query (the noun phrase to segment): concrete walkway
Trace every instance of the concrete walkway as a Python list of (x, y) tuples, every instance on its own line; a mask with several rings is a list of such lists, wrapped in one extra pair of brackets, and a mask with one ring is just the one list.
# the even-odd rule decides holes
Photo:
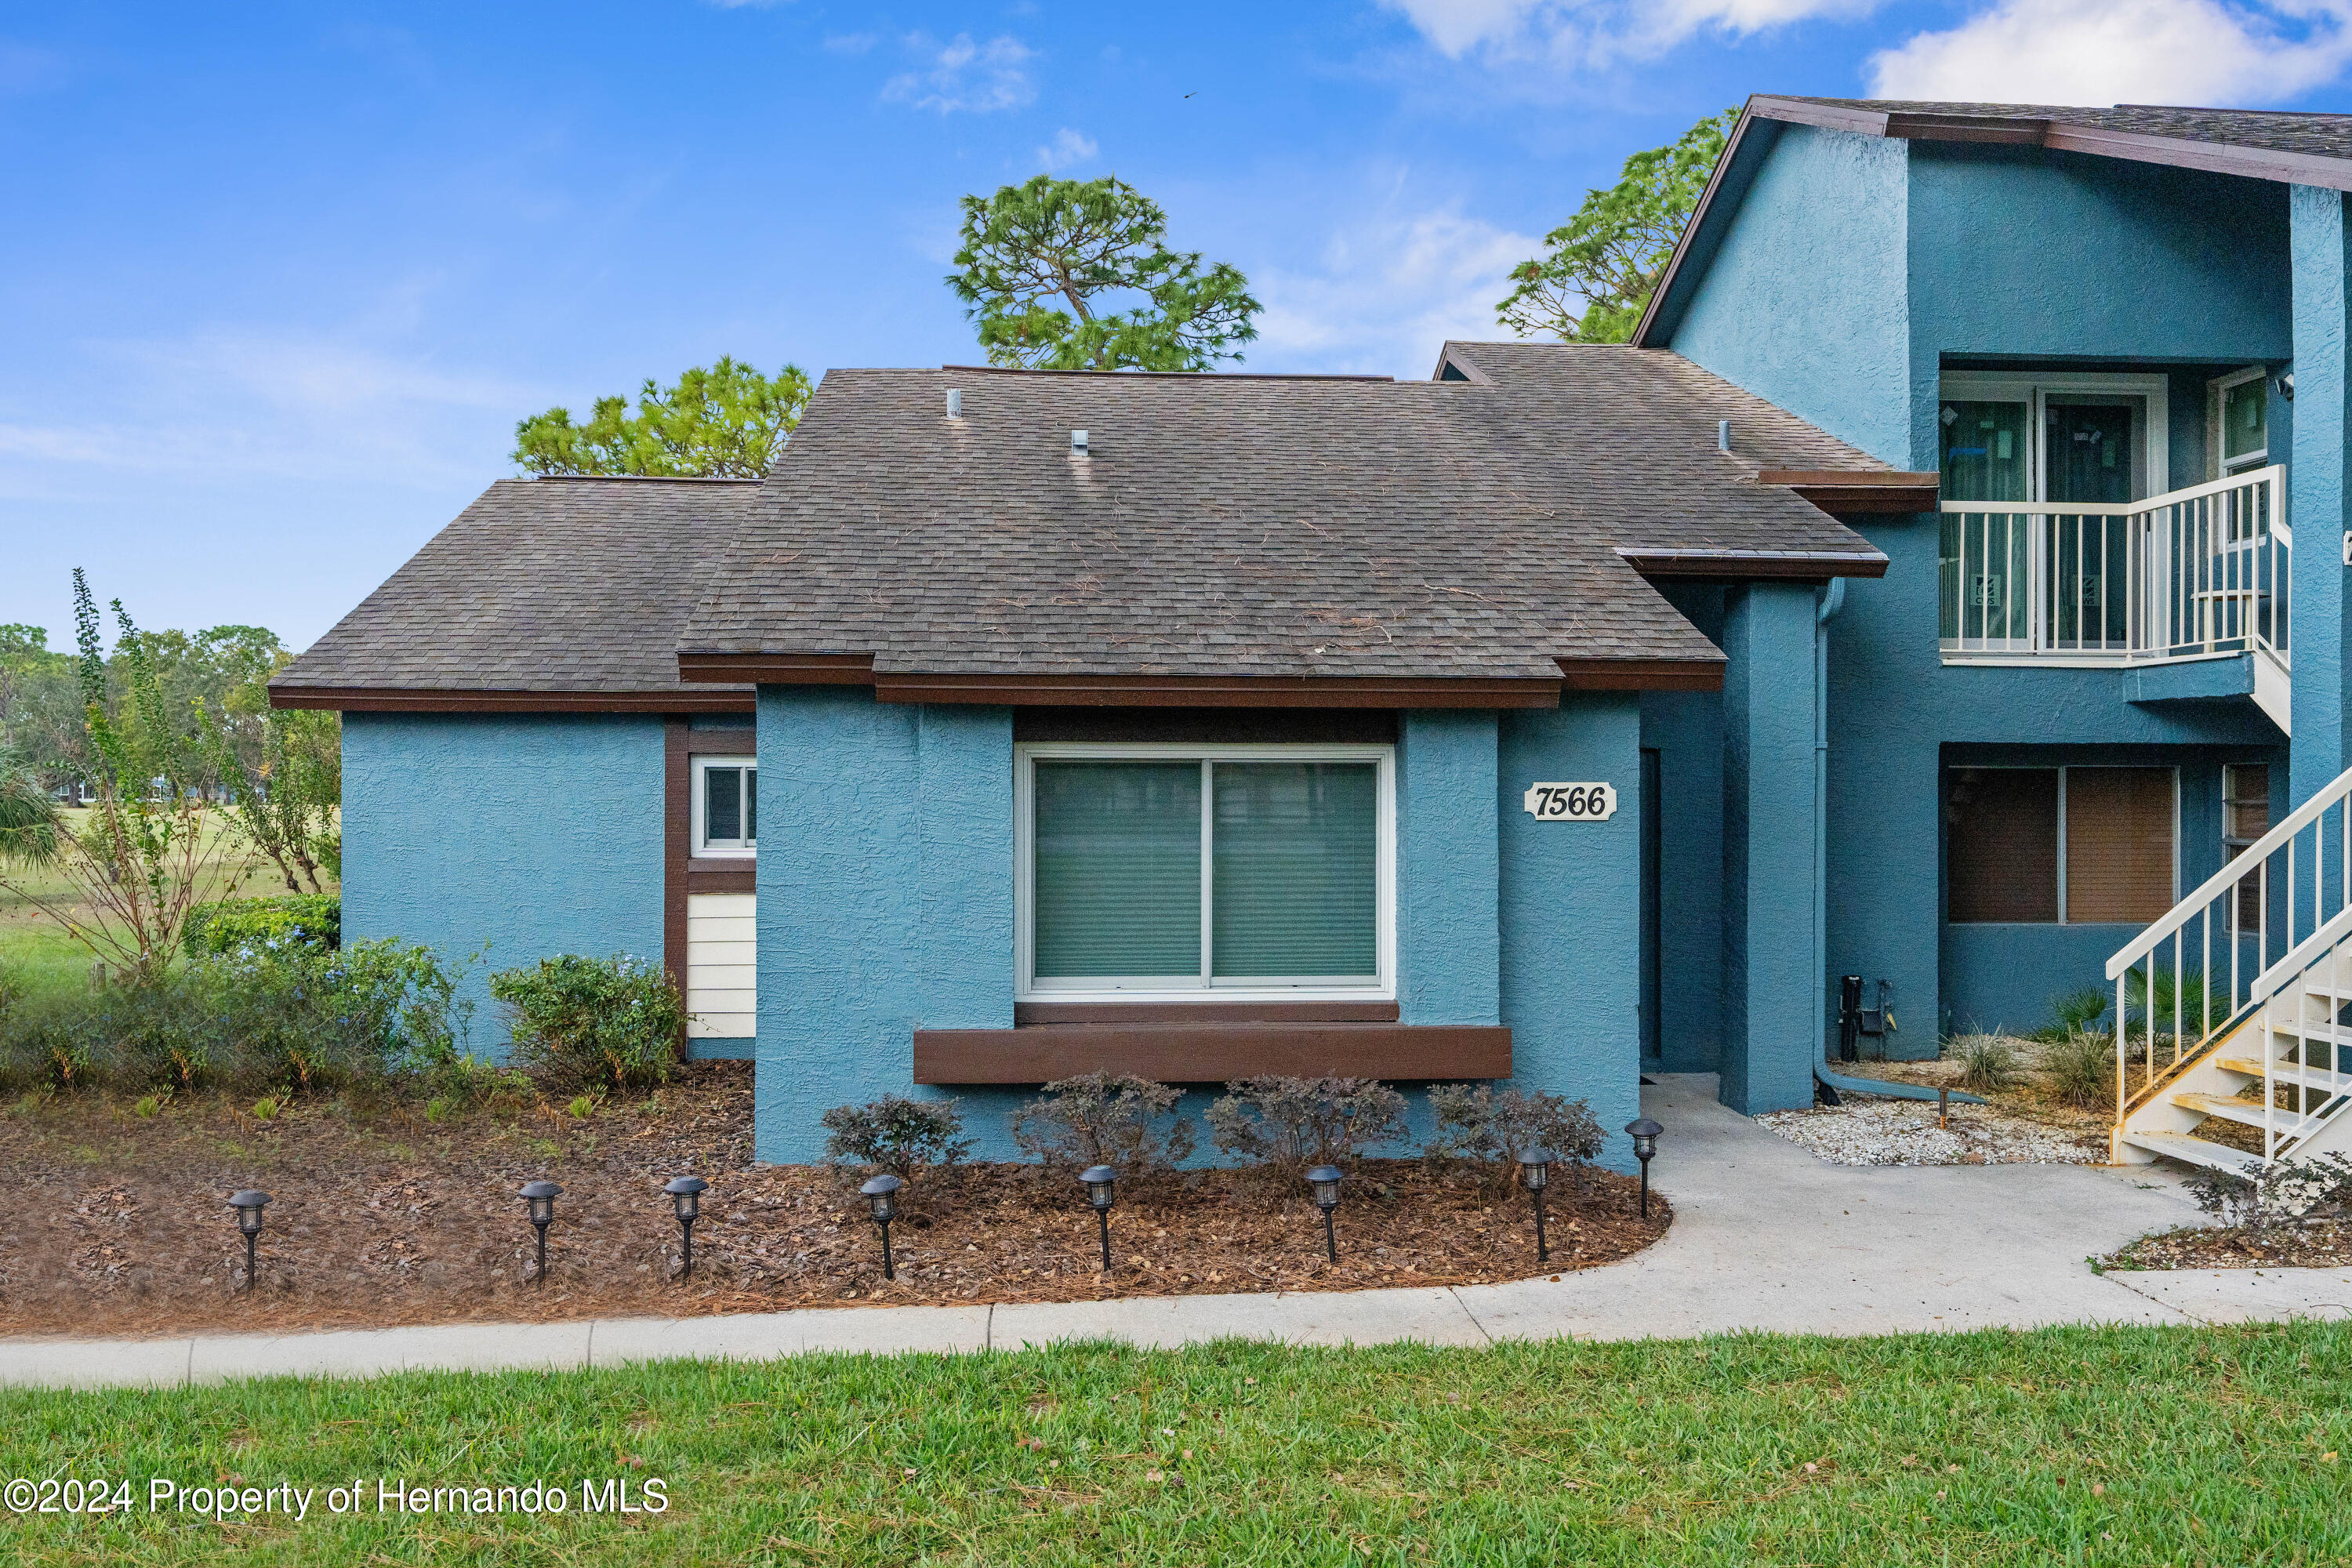
[(1676, 1203), (1677, 1221), (1661, 1245), (1618, 1265), (1496, 1286), (942, 1308), (811, 1310), (770, 1314), (516, 1325), (467, 1324), (268, 1336), (215, 1335), (148, 1341), (0, 1340), (0, 1385), (153, 1386), (270, 1374), (359, 1376), (416, 1369), (574, 1368), (679, 1357), (758, 1359), (810, 1352), (971, 1352), (1101, 1337), (1160, 1347), (1234, 1336), (1317, 1344), (1401, 1341), (1482, 1346), (1503, 1339), (1677, 1337), (1748, 1330), (1863, 1334), (2078, 1322), (2187, 1323), (2352, 1316), (2352, 1268), (2094, 1273), (2084, 1262), (2147, 1232), (2196, 1222), (2200, 1216), (2175, 1179), (2147, 1167), (2119, 1171), (2073, 1166), (1833, 1167), (1715, 1102), (1712, 1077), (1668, 1077), (1643, 1094), (1643, 1109), (1668, 1127), (1654, 1173)]

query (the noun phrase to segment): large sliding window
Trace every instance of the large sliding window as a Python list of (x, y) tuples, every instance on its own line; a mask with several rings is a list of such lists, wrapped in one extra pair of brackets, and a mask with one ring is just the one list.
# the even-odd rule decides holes
[(1393, 942), (1392, 749), (1383, 746), (1035, 744), (1016, 749), (1021, 994), (1067, 996), (1097, 993), (1133, 1000), (1235, 995), (1384, 997), (1391, 994)]
[(2168, 913), (2177, 897), (2178, 785), (2174, 769), (2093, 766), (2055, 768), (2009, 767), (1952, 768), (1946, 779), (1947, 919), (1955, 923), (2148, 923)]

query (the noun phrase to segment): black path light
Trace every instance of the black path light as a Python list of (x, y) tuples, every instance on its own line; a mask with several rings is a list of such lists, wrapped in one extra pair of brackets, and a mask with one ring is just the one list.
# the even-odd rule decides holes
[(272, 1200), (265, 1191), (247, 1189), (234, 1193), (227, 1205), (236, 1210), (238, 1228), (245, 1239), (247, 1263), (244, 1290), (248, 1293), (254, 1289), (257, 1237), (263, 1227), (263, 1208)]
[(1557, 1158), (1549, 1149), (1538, 1146), (1523, 1152), (1519, 1157), (1522, 1184), (1532, 1195), (1538, 1246), (1538, 1263), (1547, 1262), (1549, 1258), (1546, 1232), (1545, 1194), (1548, 1186), (1549, 1169)]
[(555, 1199), (563, 1190), (552, 1181), (538, 1180), (528, 1184), (521, 1188), (519, 1194), (527, 1201), (529, 1219), (537, 1231), (537, 1269), (535, 1278), (538, 1288), (543, 1288), (546, 1272), (546, 1231), (553, 1217)]
[(1343, 1173), (1335, 1166), (1325, 1164), (1311, 1168), (1305, 1176), (1313, 1193), (1313, 1201), (1321, 1212), (1326, 1232), (1328, 1258), (1336, 1265), (1337, 1258), (1332, 1215), (1338, 1203)]
[(883, 1248), (885, 1279), (895, 1279), (895, 1272), (889, 1240), (889, 1226), (897, 1213), (897, 1194), (904, 1184), (898, 1176), (886, 1173), (877, 1175), (864, 1184), (860, 1190), (868, 1202), (871, 1216), (880, 1229)]
[(1656, 1140), (1665, 1131), (1659, 1122), (1645, 1116), (1628, 1124), (1624, 1130), (1633, 1140), (1635, 1153), (1641, 1164), (1641, 1215), (1645, 1219), (1649, 1217), (1649, 1164), (1656, 1151)]
[(674, 1179), (666, 1185), (663, 1191), (673, 1197), (677, 1217), (683, 1233), (683, 1268), (681, 1279), (690, 1279), (693, 1266), (691, 1245), (692, 1228), (698, 1215), (699, 1194), (708, 1190), (709, 1184), (698, 1176), (687, 1175)]
[(1079, 1179), (1086, 1188), (1088, 1203), (1097, 1215), (1100, 1237), (1103, 1271), (1108, 1274), (1112, 1268), (1108, 1226), (1108, 1215), (1114, 1203), (1116, 1172), (1108, 1165), (1095, 1165), (1081, 1173)]

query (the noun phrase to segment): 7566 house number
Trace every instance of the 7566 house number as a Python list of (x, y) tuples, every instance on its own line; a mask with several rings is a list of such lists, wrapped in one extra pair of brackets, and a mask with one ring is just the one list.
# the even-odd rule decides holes
[(1526, 811), (1541, 821), (1603, 821), (1612, 817), (1617, 806), (1617, 795), (1612, 785), (1606, 783), (1538, 783), (1529, 785), (1523, 797)]

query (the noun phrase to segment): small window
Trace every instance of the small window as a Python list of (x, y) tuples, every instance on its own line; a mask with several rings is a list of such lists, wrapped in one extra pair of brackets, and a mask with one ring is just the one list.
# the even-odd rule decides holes
[[(2263, 837), (2270, 829), (2270, 771), (2267, 764), (2225, 766), (2223, 773), (2223, 826), (2222, 852), (2225, 865)], [(2263, 930), (2263, 878), (2259, 873), (2243, 879), (2238, 888), (2236, 924), (2241, 931)]]
[(1388, 747), (1249, 745), (1189, 752), (1180, 747), (1049, 745), (1020, 751), (1022, 994), (1175, 999), (1204, 994), (1385, 995), (1392, 926), (1391, 758)]
[(2170, 910), (2176, 892), (2176, 775), (2169, 768), (2068, 767), (1953, 769), (1947, 781), (1947, 919), (1955, 923), (2148, 923)]
[(2255, 366), (2210, 382), (2208, 399), (2208, 437), (2212, 456), (2208, 465), (2210, 478), (2221, 478), (2262, 468), (2269, 464), (2267, 416), (2268, 372), (2264, 367)]
[(695, 757), (693, 763), (693, 794), (692, 853), (698, 857), (752, 857), (756, 852), (757, 825), (757, 765), (750, 757)]

